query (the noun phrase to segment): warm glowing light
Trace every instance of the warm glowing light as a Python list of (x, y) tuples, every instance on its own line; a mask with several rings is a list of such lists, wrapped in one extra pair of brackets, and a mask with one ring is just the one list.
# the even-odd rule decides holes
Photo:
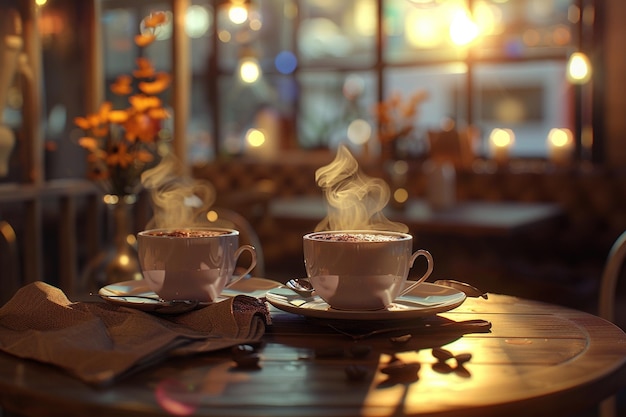
[(123, 266), (125, 266), (129, 265), (130, 261), (130, 259), (128, 255), (127, 255), (124, 254), (119, 257), (119, 264)]
[(42, 6), (46, 5), (47, 4), (47, 0), (36, 0), (36, 5), (41, 7)]
[(246, 140), (249, 145), (254, 148), (257, 148), (262, 146), (266, 141), (265, 134), (261, 131), (257, 129), (249, 129), (247, 133), (246, 134)]
[(435, 0), (408, 0), (410, 3), (419, 8), (426, 8), (433, 7), (437, 5), (437, 1)]
[(105, 204), (111, 205), (118, 204), (119, 202), (119, 196), (111, 194), (106, 194), (103, 196), (103, 200)]
[(393, 196), (394, 200), (399, 203), (405, 203), (408, 199), (408, 191), (404, 188), (399, 188), (394, 191)]
[(261, 72), (258, 62), (254, 59), (250, 58), (246, 58), (242, 60), (239, 72), (240, 77), (243, 82), (248, 83), (254, 83), (260, 78)]
[(217, 221), (219, 216), (218, 215), (216, 211), (212, 210), (211, 210), (207, 212), (206, 217), (209, 222), (213, 222)]
[(475, 4), (473, 12), (474, 20), (479, 29), (479, 32), (484, 35), (495, 35), (501, 33), (503, 29), (502, 25), (500, 24), (502, 20), (502, 14), (501, 9), (485, 2), (480, 2)]
[(238, 5), (232, 5), (228, 11), (228, 16), (231, 21), (236, 24), (241, 24), (245, 22), (248, 18), (248, 12), (245, 6)]
[(460, 46), (466, 45), (472, 42), (478, 35), (478, 27), (474, 21), (469, 16), (466, 11), (460, 10), (453, 17), (450, 27), (450, 37), (453, 43)]
[(441, 24), (442, 20), (437, 18), (438, 14), (438, 9), (431, 10), (413, 10), (405, 17), (405, 35), (406, 39), (409, 44), (418, 48), (433, 48), (441, 43), (445, 35), (445, 29)]
[(365, 36), (367, 37), (375, 35), (377, 22), (374, 16), (376, 15), (376, 5), (374, 1), (370, 0), (361, 0), (356, 2), (354, 12), (354, 26), (357, 33), (361, 36)]
[(549, 154), (552, 161), (556, 163), (565, 163), (571, 159), (574, 145), (572, 132), (568, 129), (562, 129), (554, 128), (549, 131), (547, 139)]
[(231, 39), (232, 37), (231, 33), (227, 30), (220, 30), (218, 33), (218, 39), (224, 43), (228, 43)]
[(133, 246), (137, 243), (137, 240), (135, 235), (133, 234), (128, 234), (126, 237), (126, 241), (128, 245)]
[(347, 136), (349, 141), (355, 144), (360, 145), (367, 143), (371, 136), (372, 130), (370, 124), (366, 121), (362, 119), (356, 119), (349, 124), (347, 131)]
[(491, 132), (490, 139), (491, 143), (496, 147), (500, 148), (509, 147), (514, 143), (514, 133), (509, 129), (504, 129), (496, 128)]
[(504, 164), (508, 159), (509, 155), (509, 151), (513, 144), (515, 139), (513, 131), (509, 129), (503, 129), (497, 128), (493, 129), (490, 135), (490, 141), (491, 153), (494, 160), (499, 164)]
[(555, 128), (551, 129), (548, 135), (548, 139), (551, 144), (556, 147), (562, 147), (567, 146), (567, 144), (571, 143), (572, 139), (572, 134), (570, 130), (566, 129), (559, 129)]
[(571, 55), (569, 61), (567, 65), (567, 77), (569, 81), (575, 84), (582, 84), (586, 83), (590, 80), (591, 76), (591, 66), (590, 62), (588, 58), (585, 54), (580, 52), (576, 52)]

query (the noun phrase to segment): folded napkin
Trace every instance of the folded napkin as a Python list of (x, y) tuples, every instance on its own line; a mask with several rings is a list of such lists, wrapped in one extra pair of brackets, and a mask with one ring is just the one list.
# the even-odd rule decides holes
[(194, 311), (174, 316), (159, 316), (123, 306), (102, 302), (71, 302), (60, 289), (42, 282), (36, 282), (22, 287), (0, 310), (0, 350), (19, 357), (56, 365), (88, 383), (98, 385), (110, 383), (132, 372), (157, 362), (169, 356), (212, 351), (240, 344), (251, 343), (260, 339), (270, 321), (267, 305), (258, 299), (244, 295), (239, 295)]

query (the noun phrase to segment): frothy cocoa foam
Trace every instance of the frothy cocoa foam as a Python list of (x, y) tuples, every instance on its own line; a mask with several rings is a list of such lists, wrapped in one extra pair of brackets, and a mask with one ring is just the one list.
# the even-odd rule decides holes
[(341, 242), (383, 242), (394, 241), (402, 239), (402, 236), (393, 235), (376, 233), (324, 233), (313, 236), (314, 239), (319, 240)]
[(212, 237), (228, 234), (229, 232), (225, 231), (215, 230), (173, 230), (169, 231), (157, 231), (146, 233), (151, 236), (168, 237), (189, 237), (193, 238)]

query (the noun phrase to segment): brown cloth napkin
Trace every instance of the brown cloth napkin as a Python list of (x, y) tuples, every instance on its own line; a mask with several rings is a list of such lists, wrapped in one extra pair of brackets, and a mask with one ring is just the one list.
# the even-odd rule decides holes
[(258, 341), (264, 333), (266, 324), (270, 323), (267, 305), (259, 299), (244, 295), (239, 295), (194, 311), (174, 316), (159, 316), (123, 306), (102, 302), (71, 302), (60, 289), (42, 282), (25, 285), (0, 310), (0, 350), (17, 356), (55, 365), (63, 369), (90, 384), (101, 385), (112, 382), (134, 371), (155, 363), (169, 356), (212, 351), (236, 345)]

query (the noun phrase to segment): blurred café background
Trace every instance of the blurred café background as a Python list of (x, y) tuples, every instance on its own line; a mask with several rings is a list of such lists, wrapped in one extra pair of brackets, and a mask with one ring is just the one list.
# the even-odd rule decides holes
[[(255, 274), (282, 281), (304, 275), (301, 234), (312, 230), (325, 213), (276, 213), (276, 201), (308, 202), (323, 197), (314, 172), (332, 161), (340, 144), (346, 146), (367, 175), (385, 179), (390, 186), (389, 218), (400, 218), (416, 203), (425, 216), (444, 217), (465, 202), (493, 205), (504, 203), (550, 207), (551, 216), (529, 227), (498, 233), (449, 229), (411, 228), (416, 247), (429, 249), (435, 257), (434, 279), (458, 279), (489, 291), (518, 295), (596, 311), (599, 283), (611, 245), (626, 228), (626, 108), (625, 77), (626, 2), (619, 0), (0, 0), (0, 35), (20, 38), (19, 58), (11, 60), (11, 44), (7, 39), (0, 60), (0, 227), (0, 279), (13, 289), (33, 280), (46, 280), (72, 293), (86, 289), (86, 268), (111, 244), (116, 220), (109, 215), (98, 189), (86, 176), (87, 160), (74, 119), (97, 110), (102, 100), (115, 100), (108, 87), (119, 75), (131, 72), (139, 55), (150, 58), (157, 69), (171, 73), (173, 82), (164, 99), (171, 115), (158, 134), (184, 167), (181, 175), (209, 182), (215, 190), (212, 214), (229, 213), (227, 219), (247, 231), (242, 238), (258, 245), (263, 257)], [(167, 12), (167, 24), (146, 52), (132, 43), (144, 17), (158, 10)], [(151, 216), (150, 194), (140, 193), (127, 226), (130, 236), (147, 226)], [(0, 295), (0, 302), (11, 296), (11, 289)]]

